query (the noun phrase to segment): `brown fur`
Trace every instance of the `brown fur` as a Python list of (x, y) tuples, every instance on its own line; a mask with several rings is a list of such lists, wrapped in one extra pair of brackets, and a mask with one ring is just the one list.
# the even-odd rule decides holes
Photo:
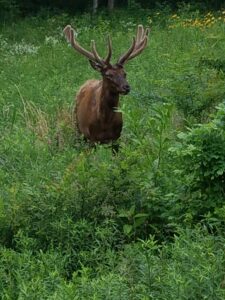
[(93, 142), (108, 143), (108, 142), (117, 140), (120, 136), (122, 128), (122, 114), (115, 111), (118, 107), (119, 99), (119, 93), (109, 90), (107, 81), (103, 79), (104, 80), (89, 80), (82, 86), (78, 92), (76, 99), (76, 103), (75, 112), (78, 130), (84, 135), (84, 137)]

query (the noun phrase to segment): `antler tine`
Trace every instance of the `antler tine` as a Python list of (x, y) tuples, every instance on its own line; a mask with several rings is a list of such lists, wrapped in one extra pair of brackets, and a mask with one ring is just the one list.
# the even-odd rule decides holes
[(71, 26), (69, 25), (67, 25), (64, 29), (63, 31), (65, 35), (68, 42), (72, 41), (71, 40), (71, 33), (70, 35), (71, 30)]
[(85, 49), (81, 46), (79, 44), (75, 39), (74, 34), (74, 29), (70, 26), (72, 25), (67, 25), (63, 30), (65, 35), (67, 39), (73, 47), (73, 48), (86, 57), (90, 60), (94, 62), (96, 62), (96, 61), (102, 65), (104, 64), (104, 61), (101, 59), (96, 50), (95, 42), (93, 40), (92, 43), (92, 47), (93, 53)]
[(119, 59), (118, 63), (123, 64), (127, 62), (129, 60), (135, 57), (141, 53), (147, 45), (148, 40), (149, 28), (146, 28), (144, 31), (143, 25), (138, 25), (138, 27), (136, 37), (133, 41), (132, 47)]
[(129, 60), (135, 57), (141, 53), (143, 51), (147, 44), (148, 39), (146, 36), (142, 42), (141, 46), (132, 53), (127, 60)]
[(91, 43), (92, 51), (96, 60), (99, 64), (103, 65), (105, 64), (104, 61), (99, 55), (96, 49), (96, 45), (94, 40), (92, 40)]
[(145, 29), (144, 36), (147, 36), (147, 38), (150, 32), (150, 28), (148, 27)]
[(136, 39), (137, 38), (133, 37), (133, 41), (131, 46), (125, 54), (121, 56), (119, 60), (118, 59), (118, 64), (124, 64), (125, 62), (129, 57), (133, 51), (135, 47), (136, 43)]
[(139, 42), (139, 43), (140, 44), (136, 43), (136, 46), (133, 53), (130, 55), (129, 59), (133, 57), (133, 54), (137, 52), (137, 50), (138, 52), (140, 48), (142, 49), (143, 47), (143, 50), (146, 45), (148, 40), (148, 38), (149, 28), (146, 28), (146, 30), (142, 32), (142, 38)]
[(138, 25), (138, 28), (136, 38), (136, 42), (137, 44), (141, 41), (143, 37), (144, 31), (143, 25)]
[(108, 53), (105, 59), (106, 60), (104, 60), (107, 65), (111, 62), (110, 61), (112, 54), (112, 42), (110, 37), (108, 34)]

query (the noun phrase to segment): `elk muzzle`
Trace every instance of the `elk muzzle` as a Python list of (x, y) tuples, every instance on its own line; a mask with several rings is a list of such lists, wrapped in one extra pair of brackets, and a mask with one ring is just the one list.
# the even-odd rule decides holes
[(122, 88), (121, 94), (126, 95), (130, 92), (130, 86), (127, 84), (125, 84)]

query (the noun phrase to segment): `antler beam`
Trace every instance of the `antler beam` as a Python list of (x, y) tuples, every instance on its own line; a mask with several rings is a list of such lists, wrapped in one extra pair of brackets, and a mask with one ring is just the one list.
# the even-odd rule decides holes
[(133, 38), (133, 41), (131, 46), (126, 53), (121, 56), (118, 61), (118, 64), (124, 65), (126, 62), (140, 54), (145, 48), (147, 45), (148, 40), (149, 28), (146, 28), (146, 30), (144, 30), (143, 25), (138, 25), (138, 27), (136, 37)]
[(108, 38), (108, 52), (107, 56), (105, 60), (101, 58), (96, 49), (96, 45), (94, 40), (91, 41), (91, 47), (92, 51), (89, 51), (80, 46), (78, 42), (76, 41), (74, 32), (75, 32), (71, 25), (67, 25), (64, 29), (63, 31), (68, 41), (77, 52), (78, 52), (89, 59), (90, 60), (99, 64), (102, 66), (109, 65), (112, 53), (112, 45), (111, 40), (112, 39)]

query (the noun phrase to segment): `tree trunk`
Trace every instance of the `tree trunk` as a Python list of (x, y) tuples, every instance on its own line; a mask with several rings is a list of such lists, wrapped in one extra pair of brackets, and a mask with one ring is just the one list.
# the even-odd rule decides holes
[(93, 0), (93, 13), (94, 15), (97, 11), (98, 7), (98, 0)]
[(111, 11), (114, 9), (114, 0), (108, 0), (108, 10)]

